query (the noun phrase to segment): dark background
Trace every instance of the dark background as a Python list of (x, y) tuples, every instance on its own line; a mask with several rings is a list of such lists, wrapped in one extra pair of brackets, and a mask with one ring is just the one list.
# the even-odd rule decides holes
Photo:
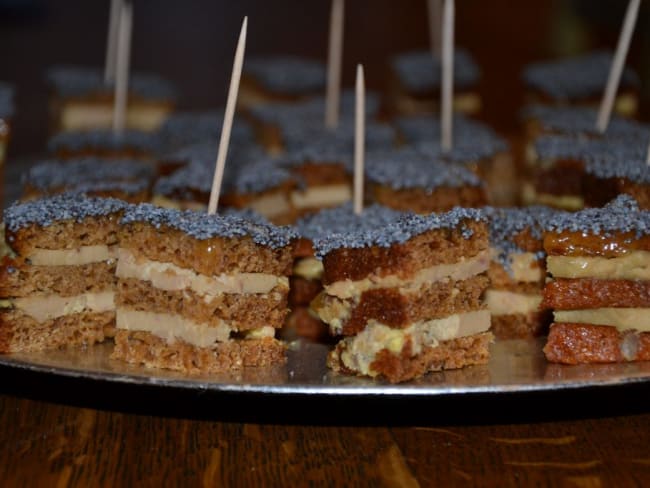
[[(135, 0), (131, 69), (157, 72), (177, 84), (181, 93), (179, 108), (201, 109), (224, 105), (237, 36), (244, 14), (249, 16), (247, 56), (270, 54), (297, 54), (326, 59), (329, 0), (247, 0), (227, 1), (205, 0)], [(481, 89), (484, 101), (483, 119), (506, 135), (517, 132), (517, 113), (522, 101), (521, 70), (527, 62), (583, 52), (594, 47), (615, 47), (627, 2), (620, 0), (530, 0), (457, 0), (456, 43), (470, 50), (484, 71)], [(45, 69), (54, 64), (103, 65), (108, 17), (109, 1), (70, 0), (2, 0), (0, 4), (0, 57), (3, 67), (1, 78), (17, 85), (17, 109), (9, 159), (42, 151), (46, 137), (47, 92), (44, 80)], [(378, 90), (383, 88), (388, 57), (406, 49), (428, 47), (426, 0), (348, 0), (346, 8), (344, 62), (344, 83), (351, 87), (355, 63), (364, 62), (368, 87)], [(650, 9), (643, 6), (628, 61), (641, 73), (644, 90), (643, 117), (647, 111), (650, 70), (641, 61), (649, 56), (650, 36), (645, 33)]]

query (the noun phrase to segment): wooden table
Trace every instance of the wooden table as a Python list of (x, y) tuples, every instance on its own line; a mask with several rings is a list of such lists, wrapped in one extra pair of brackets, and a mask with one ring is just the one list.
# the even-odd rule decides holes
[(100, 384), (80, 380), (62, 379), (4, 369), (0, 396), (0, 483), (4, 486), (318, 486), (501, 486), (566, 486), (571, 487), (650, 486), (650, 414), (648, 385), (571, 393), (487, 397), (468, 404), (460, 399), (448, 402), (386, 400), (285, 398), (280, 401), (255, 397), (211, 397), (204, 393), (170, 392), (162, 389)]

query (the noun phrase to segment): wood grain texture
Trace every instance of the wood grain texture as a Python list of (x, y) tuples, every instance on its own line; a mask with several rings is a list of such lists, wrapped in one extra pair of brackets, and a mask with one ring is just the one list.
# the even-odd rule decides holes
[(379, 487), (472, 486), (572, 486), (578, 487), (646, 486), (650, 480), (650, 453), (648, 449), (650, 414), (574, 421), (487, 425), (407, 427), (375, 427), (280, 425), (209, 421), (98, 410), (3, 395), (0, 399), (0, 476), (3, 486), (206, 486), (358, 486)]

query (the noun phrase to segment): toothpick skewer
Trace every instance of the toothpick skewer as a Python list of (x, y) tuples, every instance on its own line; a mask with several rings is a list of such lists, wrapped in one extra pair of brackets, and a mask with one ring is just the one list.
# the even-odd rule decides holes
[(430, 47), (431, 53), (433, 57), (439, 57), (441, 53), (441, 31), (442, 9), (442, 0), (428, 0), (427, 4), (428, 10), (429, 35)]
[(453, 90), (454, 68), (453, 64), (455, 8), (454, 0), (444, 0), (443, 13), (443, 23), (442, 30), (443, 34), (442, 45), (442, 78), (441, 101), (441, 143), (443, 151), (448, 152), (452, 150), (453, 138)]
[(215, 170), (208, 208), (208, 214), (214, 214), (217, 210), (226, 159), (238, 93), (244, 57), (247, 29), (247, 17), (244, 17), (235, 54), (230, 84), (218, 150), (217, 161), (216, 159)]
[(113, 117), (113, 133), (119, 133), (123, 132), (125, 126), (127, 105), (129, 77), (130, 54), (132, 27), (132, 20), (133, 16), (132, 5), (131, 1), (123, 1), (119, 13), (119, 20), (117, 44), (117, 53), (115, 71), (116, 78), (115, 83)]
[(650, 165), (650, 144), (649, 144), (647, 149), (646, 156), (646, 163), (649, 167)]
[(334, 129), (338, 126), (340, 99), (341, 69), (342, 58), (343, 40), (344, 4), (344, 0), (332, 0), (330, 21), (327, 75), (325, 119), (325, 126), (329, 129)]
[(109, 16), (109, 24), (107, 36), (107, 42), (105, 63), (104, 76), (104, 81), (107, 83), (115, 81), (116, 61), (116, 47), (119, 28), (119, 20), (122, 3), (122, 0), (111, 0)]
[(356, 215), (360, 215), (363, 211), (364, 189), (364, 169), (365, 147), (365, 87), (364, 70), (362, 65), (358, 63), (356, 74), (355, 101), (355, 135), (354, 158), (354, 211)]
[(596, 127), (600, 133), (604, 133), (607, 129), (613, 108), (614, 102), (624, 67), (632, 36), (636, 23), (640, 4), (640, 0), (630, 0), (625, 16), (622, 30), (620, 34), (616, 51), (612, 63), (604, 95), (599, 110)]

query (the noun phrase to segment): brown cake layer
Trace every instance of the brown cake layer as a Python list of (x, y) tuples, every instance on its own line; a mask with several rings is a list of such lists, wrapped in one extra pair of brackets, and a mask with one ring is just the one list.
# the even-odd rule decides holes
[(325, 285), (344, 280), (359, 280), (374, 274), (379, 276), (394, 275), (407, 279), (422, 269), (440, 264), (457, 262), (462, 258), (470, 258), (476, 256), (479, 252), (488, 248), (488, 236), (487, 225), (483, 222), (468, 220), (463, 224), (473, 231), (469, 239), (465, 239), (460, 225), (453, 229), (441, 229), (431, 230), (410, 239), (406, 242), (388, 247), (342, 248), (331, 251), (323, 259), (324, 270), (323, 281)]
[(548, 361), (556, 363), (570, 364), (591, 363), (604, 363), (634, 361), (650, 361), (650, 333), (638, 333), (634, 331), (619, 332), (615, 327), (588, 324), (566, 323), (555, 323), (551, 325), (546, 345), (543, 350)]
[(352, 176), (348, 173), (342, 163), (335, 161), (310, 161), (300, 165), (295, 166), (291, 168), (292, 173), (299, 177), (305, 183), (307, 187), (324, 185), (347, 184), (351, 184), (352, 180)]
[(583, 195), (584, 163), (578, 160), (566, 159), (558, 159), (553, 162), (552, 167), (535, 171), (534, 180), (534, 185), (538, 194), (540, 193), (558, 196), (573, 195), (579, 196)]
[(640, 209), (645, 210), (650, 209), (650, 185), (635, 182), (625, 178), (598, 178), (591, 175), (585, 175), (584, 184), (584, 191), (585, 205), (592, 207), (601, 207), (603, 206), (621, 194), (627, 194), (633, 197), (637, 202)]
[(124, 361), (131, 364), (143, 365), (149, 368), (164, 368), (193, 374), (206, 373), (218, 373), (249, 366), (268, 366), (285, 362), (285, 344), (273, 338), (267, 338), (256, 340), (234, 340), (223, 343), (219, 343), (210, 348), (196, 347), (182, 341), (170, 343), (147, 332), (118, 330), (115, 336), (115, 348), (110, 358)]
[[(502, 265), (496, 262), (492, 261), (488, 271), (488, 276), (490, 279), (490, 288), (530, 294), (533, 293), (539, 293), (544, 285), (545, 277), (543, 272), (539, 281), (535, 282), (521, 282), (515, 281)], [(537, 261), (537, 266), (543, 267), (543, 260)]]
[(520, 249), (525, 252), (535, 253), (543, 250), (543, 240), (539, 237), (535, 237), (530, 227), (527, 227), (513, 236), (512, 240), (516, 245)]
[(104, 329), (113, 325), (115, 320), (115, 313), (111, 311), (98, 313), (94, 312), (87, 312), (67, 315), (43, 322), (37, 322), (31, 317), (18, 310), (12, 309), (0, 310), (0, 353), (37, 351), (75, 346), (87, 346), (104, 340)]
[(37, 248), (55, 250), (74, 249), (82, 246), (99, 245), (106, 245), (110, 246), (117, 243), (117, 231), (120, 214), (116, 214), (108, 216), (97, 216), (85, 219), (81, 223), (74, 220), (67, 220), (54, 222), (46, 228), (33, 224), (22, 228), (15, 232), (7, 229), (6, 234), (7, 241), (14, 251), (21, 256), (29, 256)]
[(172, 291), (157, 289), (148, 282), (135, 279), (119, 279), (115, 301), (117, 306), (139, 311), (158, 313), (169, 313), (179, 315), (198, 324), (217, 326), (223, 321), (227, 321), (233, 330), (248, 330), (268, 326), (281, 328), (288, 312), (287, 305), (288, 290), (277, 288), (266, 295), (256, 294), (222, 294), (212, 297), (209, 301), (190, 290)]
[(455, 314), (484, 309), (481, 298), (488, 284), (488, 276), (478, 275), (463, 281), (453, 281), (449, 280), (427, 283), (414, 291), (403, 293), (397, 288), (380, 288), (363, 291), (357, 304), (354, 299), (342, 300), (323, 293), (312, 303), (312, 309), (318, 311), (321, 307), (334, 304), (345, 304), (350, 307), (350, 315), (346, 318), (342, 317), (342, 335), (347, 336), (354, 335), (362, 331), (370, 320), (375, 320), (384, 325), (394, 328), (404, 328), (418, 321), (443, 318)]
[[(411, 357), (410, 343), (405, 346), (400, 355), (396, 355), (385, 349), (380, 351), (376, 359), (371, 365), (371, 369), (392, 383), (402, 382), (418, 378), (429, 372), (450, 369), (455, 369), (473, 365), (487, 364), (489, 357), (489, 344), (494, 339), (491, 333), (488, 332), (441, 342), (438, 346), (424, 348), (420, 354)], [(346, 342), (339, 342), (335, 348), (328, 356), (327, 363), (330, 368), (336, 372), (347, 374), (357, 374), (357, 372), (347, 369), (340, 359), (345, 350)]]
[(221, 274), (233, 274), (238, 272), (263, 273), (290, 276), (293, 263), (292, 246), (275, 249), (254, 243), (250, 237), (228, 238), (217, 237), (201, 240), (192, 237), (181, 231), (164, 226), (159, 228), (143, 223), (137, 222), (122, 226), (120, 231), (121, 247), (128, 249), (137, 256), (160, 262), (170, 263), (183, 268), (191, 269), (199, 273), (209, 276)]
[(578, 257), (602, 257), (611, 258), (620, 256), (635, 250), (650, 251), (650, 235), (644, 235), (637, 238), (635, 231), (625, 232), (609, 232), (597, 234), (584, 234), (580, 232), (572, 232), (555, 233), (549, 232), (544, 235), (544, 249), (549, 256), (558, 255)]
[[(148, 202), (151, 197), (149, 190), (144, 190), (134, 193), (129, 193), (116, 189), (114, 190), (108, 190), (104, 191), (94, 190), (85, 191), (84, 194), (91, 197), (108, 198), (113, 198), (132, 203), (141, 203)], [(47, 192), (43, 192), (28, 185), (26, 185), (23, 192), (22, 201), (33, 200), (43, 198), (49, 196), (66, 192), (68, 188), (62, 187), (49, 189)]]
[[(277, 215), (267, 217), (267, 219), (276, 225), (288, 225), (295, 222), (297, 213), (290, 203), (290, 193), (295, 186), (294, 181), (287, 181), (280, 186), (256, 193), (224, 193), (220, 198), (220, 204), (226, 207), (230, 207), (239, 209), (250, 208), (255, 201), (262, 198), (276, 196), (278, 195), (283, 196), (287, 203), (288, 209), (287, 211)], [(207, 206), (209, 199), (209, 194), (203, 201)], [(259, 213), (266, 215), (265, 210), (258, 210)]]
[(307, 307), (323, 288), (320, 280), (309, 280), (295, 275), (290, 278), (290, 288), (288, 302), (292, 307), (302, 305)]
[(31, 266), (22, 258), (10, 258), (5, 256), (0, 262), (0, 297), (25, 297), (37, 294), (57, 294), (63, 296), (74, 296), (89, 292), (98, 292), (113, 289), (116, 281), (115, 274), (116, 261), (94, 263), (76, 266)]
[(286, 341), (291, 341), (302, 338), (314, 342), (328, 342), (329, 338), (329, 330), (328, 326), (310, 313), (308, 307), (302, 306), (297, 306), (292, 309), (280, 333), (282, 339)]
[(431, 191), (417, 188), (401, 190), (396, 190), (384, 185), (373, 185), (372, 192), (374, 201), (388, 207), (402, 211), (410, 211), (421, 214), (427, 214), (433, 212), (445, 212), (457, 206), (475, 208), (487, 205), (487, 196), (483, 187), (465, 186), (459, 188), (441, 187)]
[(557, 279), (547, 284), (544, 289), (542, 306), (559, 310), (574, 310), (612, 307), (617, 308), (629, 308), (650, 307), (650, 281), (587, 279)]
[(542, 336), (547, 333), (549, 325), (552, 321), (552, 313), (549, 311), (533, 312), (523, 314), (491, 315), (491, 331), (497, 339), (523, 339)]
[(150, 152), (134, 147), (127, 147), (116, 149), (87, 145), (79, 148), (65, 147), (60, 147), (55, 151), (54, 156), (57, 159), (80, 159), (90, 157), (96, 157), (106, 159), (134, 159), (148, 161), (154, 156)]

